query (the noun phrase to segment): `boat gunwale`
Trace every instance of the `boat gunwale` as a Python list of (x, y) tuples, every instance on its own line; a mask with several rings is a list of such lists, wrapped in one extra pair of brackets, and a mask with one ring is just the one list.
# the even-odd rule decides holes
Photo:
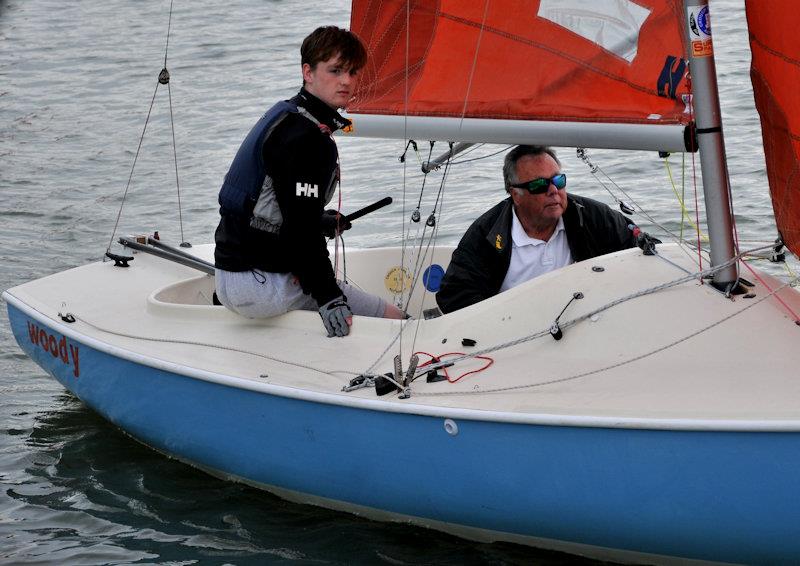
[(117, 346), (111, 345), (63, 325), (54, 326), (54, 320), (26, 303), (7, 290), (2, 293), (2, 298), (11, 306), (40, 323), (74, 340), (100, 352), (148, 367), (187, 377), (235, 388), (309, 402), (366, 410), (410, 414), (438, 418), (493, 422), (526, 425), (593, 428), (660, 430), (707, 432), (800, 432), (800, 419), (792, 420), (782, 419), (768, 420), (616, 417), (608, 416), (583, 416), (542, 413), (528, 413), (436, 406), (427, 404), (388, 402), (384, 400), (349, 397), (340, 393), (327, 393), (256, 381), (251, 379), (221, 374), (155, 358)]

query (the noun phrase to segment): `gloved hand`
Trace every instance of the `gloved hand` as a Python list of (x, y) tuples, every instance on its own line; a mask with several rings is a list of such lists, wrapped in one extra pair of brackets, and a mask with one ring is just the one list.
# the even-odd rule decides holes
[(321, 216), (321, 227), (323, 235), (328, 238), (333, 238), (352, 227), (352, 225), (346, 218), (337, 211), (332, 209), (328, 209), (323, 212)]
[(353, 314), (349, 306), (346, 301), (346, 297), (342, 295), (326, 303), (319, 308), (319, 312), (329, 337), (337, 336), (342, 337), (349, 334), (349, 328), (352, 323), (352, 318)]
[(636, 237), (637, 241), (637, 245), (642, 249), (645, 255), (655, 255), (655, 245), (662, 243), (660, 239), (651, 236), (647, 233), (642, 231)]
[(633, 224), (629, 224), (628, 227), (633, 233), (637, 246), (642, 249), (645, 255), (655, 255), (655, 245), (662, 243), (660, 239), (651, 236), (647, 233), (643, 231), (637, 226)]

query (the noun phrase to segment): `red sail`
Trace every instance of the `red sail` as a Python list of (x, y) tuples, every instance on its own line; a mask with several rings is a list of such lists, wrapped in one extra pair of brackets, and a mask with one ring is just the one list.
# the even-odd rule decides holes
[(366, 42), (370, 56), (358, 94), (348, 110), (354, 113), (534, 120), (553, 120), (656, 124), (686, 124), (690, 121), (682, 95), (687, 92), (685, 35), (686, 17), (680, 0), (619, 0), (614, 3), (543, 0), (353, 0), (351, 28)]
[(800, 29), (800, 7), (795, 0), (746, 0), (746, 7), (752, 55), (751, 77), (756, 105), (760, 115), (769, 184), (777, 226), (785, 244), (796, 255), (800, 255), (800, 93), (800, 44), (797, 34)]

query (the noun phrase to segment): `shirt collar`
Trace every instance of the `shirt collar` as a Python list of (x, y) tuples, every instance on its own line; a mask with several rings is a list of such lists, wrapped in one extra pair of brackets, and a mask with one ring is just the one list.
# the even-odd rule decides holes
[(304, 108), (316, 118), (321, 123), (325, 125), (333, 131), (344, 128), (350, 125), (350, 121), (343, 117), (335, 110), (330, 107), (321, 100), (309, 92), (305, 88), (301, 88), (298, 94), (295, 98), (295, 102)]
[[(512, 208), (512, 222), (511, 235), (514, 246), (519, 247), (530, 245), (539, 245), (547, 243), (546, 241), (530, 237), (525, 231), (517, 216), (516, 211)], [(563, 216), (558, 218), (559, 219), (554, 232), (550, 239), (551, 240), (560, 232), (565, 230)]]

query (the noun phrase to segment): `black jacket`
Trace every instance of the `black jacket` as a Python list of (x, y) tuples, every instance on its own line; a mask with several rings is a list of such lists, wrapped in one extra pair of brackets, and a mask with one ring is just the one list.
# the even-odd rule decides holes
[[(445, 314), (473, 304), (497, 294), (509, 268), (513, 244), (511, 235), (513, 203), (510, 196), (479, 217), (469, 228), (462, 238), (453, 254), (435, 300)], [(580, 261), (635, 246), (637, 241), (628, 226), (632, 221), (600, 202), (584, 197), (568, 195), (568, 205), (562, 216), (569, 248), (574, 261)]]
[(215, 234), (215, 267), (228, 271), (246, 271), (254, 268), (269, 272), (290, 273), (296, 276), (304, 292), (310, 295), (321, 305), (342, 294), (335, 280), (320, 222), (322, 212), (334, 192), (339, 177), (338, 152), (330, 133), (350, 123), (334, 110), (303, 89), (292, 101), (310, 114), (313, 120), (301, 113), (289, 113), (275, 128), (263, 144), (263, 158), (269, 182), (265, 182), (259, 202), (266, 196), (272, 222), (264, 222), (252, 214), (238, 215), (221, 208), (221, 218)]

